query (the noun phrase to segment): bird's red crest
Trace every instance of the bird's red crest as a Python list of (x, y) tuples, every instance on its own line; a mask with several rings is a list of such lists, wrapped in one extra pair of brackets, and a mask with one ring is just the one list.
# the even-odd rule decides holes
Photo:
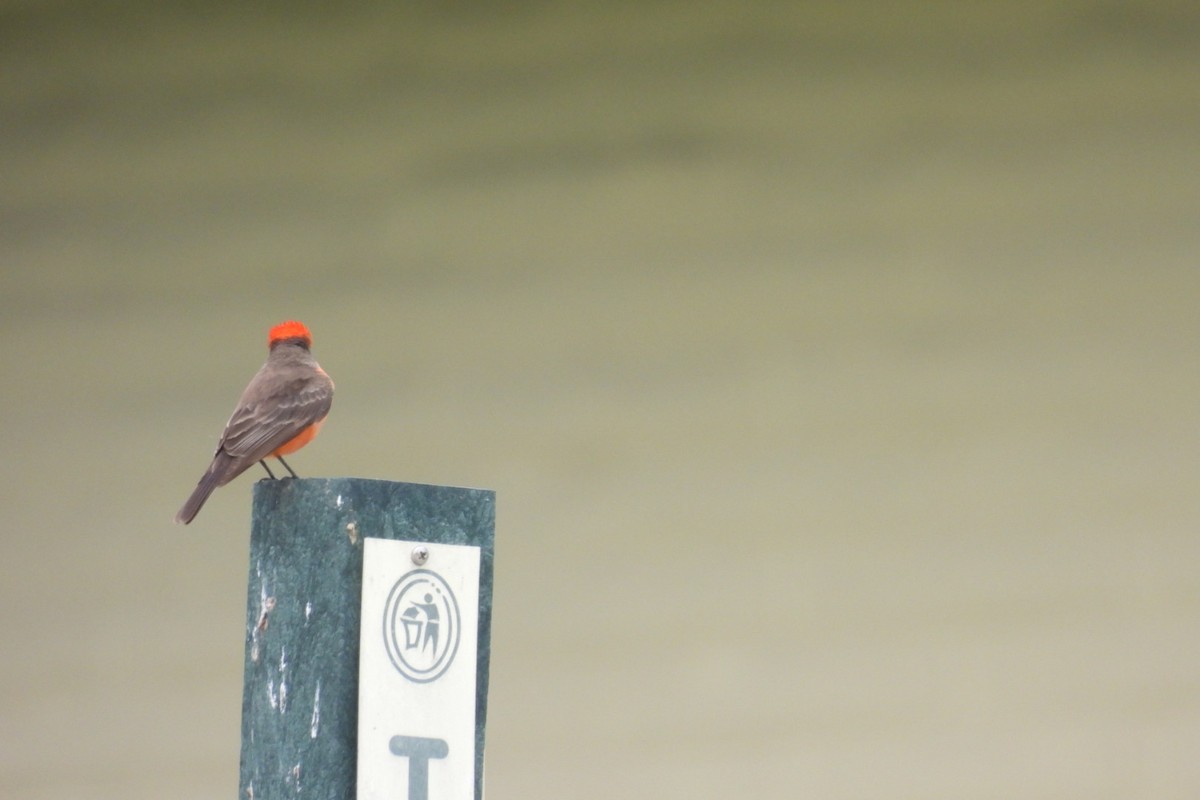
[(270, 328), (268, 346), (274, 345), (276, 342), (291, 338), (303, 338), (311, 347), (311, 334), (305, 325), (297, 321), (286, 321)]

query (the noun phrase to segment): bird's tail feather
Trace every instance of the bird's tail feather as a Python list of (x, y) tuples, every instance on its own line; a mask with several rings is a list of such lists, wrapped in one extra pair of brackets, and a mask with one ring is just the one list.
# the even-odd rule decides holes
[(225, 483), (225, 474), (228, 463), (228, 457), (222, 458), (225, 454), (219, 453), (201, 479), (193, 492), (176, 515), (175, 519), (176, 523), (188, 524), (193, 520), (213, 491), (219, 486)]

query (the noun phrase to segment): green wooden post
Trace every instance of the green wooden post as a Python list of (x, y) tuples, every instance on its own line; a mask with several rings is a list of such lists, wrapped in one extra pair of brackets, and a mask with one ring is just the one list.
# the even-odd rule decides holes
[(250, 553), (243, 707), (240, 796), (246, 800), (304, 797), (352, 800), (355, 795), (359, 648), (363, 537), (472, 545), (481, 547), (476, 726), (476, 798), (481, 798), (490, 637), (494, 542), (494, 491), (347, 478), (262, 480), (255, 485)]

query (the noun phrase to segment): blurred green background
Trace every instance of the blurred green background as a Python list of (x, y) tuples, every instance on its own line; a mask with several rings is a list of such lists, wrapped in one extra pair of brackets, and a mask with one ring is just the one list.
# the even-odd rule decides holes
[(265, 357), (267, 327), (288, 317), (306, 321), (339, 392), (321, 438), (290, 460), (299, 473), (489, 487), (498, 491), (496, 599), (488, 755), (489, 798), (1194, 798), (1200, 795), (1200, 493), (1196, 492), (1200, 335), (1200, 10), (1194, 2), (740, 3), (691, 3), (176, 4), (5, 3), (0, 13), (0, 507), (0, 796), (16, 798), (207, 798), (237, 795), (250, 474), (218, 492), (188, 529), (170, 522), (202, 471), (237, 395)]

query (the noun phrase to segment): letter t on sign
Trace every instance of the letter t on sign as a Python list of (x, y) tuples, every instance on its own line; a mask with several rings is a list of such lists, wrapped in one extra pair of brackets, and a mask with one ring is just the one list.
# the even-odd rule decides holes
[(389, 748), (394, 755), (407, 758), (409, 762), (408, 783), (408, 800), (428, 800), (428, 760), (433, 759), (441, 759), (446, 757), (449, 751), (447, 743), (443, 740), (418, 737), (394, 736), (389, 743)]

